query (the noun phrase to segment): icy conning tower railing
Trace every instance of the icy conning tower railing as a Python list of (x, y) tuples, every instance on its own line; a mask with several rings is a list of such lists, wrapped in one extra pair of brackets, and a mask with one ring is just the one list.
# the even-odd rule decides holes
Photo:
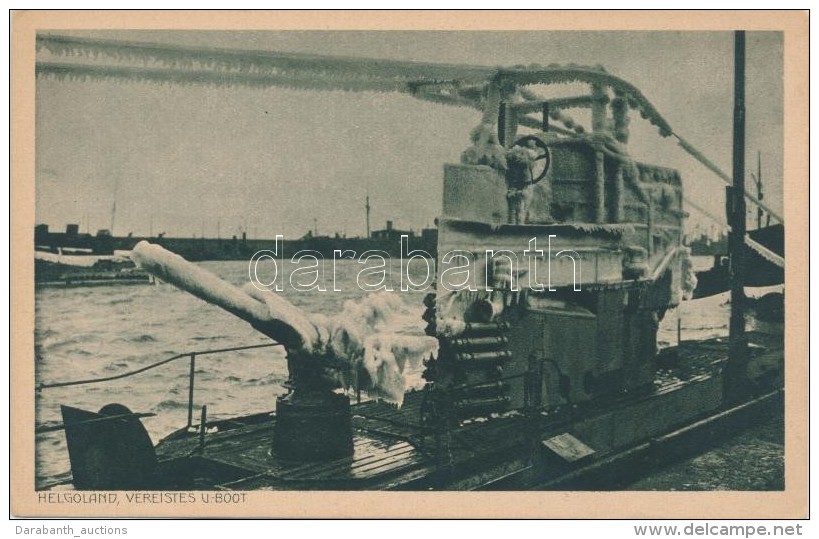
[[(546, 66), (531, 65), (498, 70), (487, 86), (483, 123), (493, 125), (497, 117), (499, 142), (511, 142), (517, 124), (544, 131), (549, 131), (568, 136), (578, 136), (586, 134), (586, 129), (569, 116), (563, 113), (561, 109), (590, 107), (592, 111), (591, 128), (593, 133), (610, 131), (617, 143), (627, 144), (629, 135), (628, 109), (639, 110), (640, 116), (657, 127), (661, 137), (674, 137), (680, 147), (728, 185), (732, 185), (733, 179), (673, 129), (661, 114), (635, 86), (620, 78), (606, 72), (602, 66), (592, 67), (571, 65), (567, 66), (550, 65)], [(526, 88), (529, 84), (588, 83), (592, 89), (590, 95), (545, 100)], [(745, 198), (766, 212), (775, 220), (784, 224), (784, 217), (746, 190)], [(607, 120), (605, 110), (610, 102), (612, 110), (612, 118)], [(549, 125), (550, 119), (561, 122), (564, 128)], [(538, 119), (533, 113), (542, 113), (542, 119)], [(614, 98), (609, 97), (608, 88), (614, 93)]]
[[(262, 343), (262, 344), (187, 352), (181, 353), (134, 370), (111, 376), (62, 382), (40, 383), (36, 385), (36, 390), (40, 391), (46, 389), (102, 383), (132, 377), (184, 358), (189, 358), (189, 371), (187, 417), (187, 428), (193, 427), (194, 392), (196, 360), (197, 356), (212, 355), (254, 349), (283, 346), (279, 343)], [(66, 425), (50, 425), (34, 429), (37, 434), (51, 431), (62, 430)], [(155, 414), (134, 414), (135, 417), (147, 417)], [(111, 416), (108, 420), (118, 419), (118, 416)]]
[[(661, 137), (675, 137), (680, 147), (729, 186), (733, 183), (732, 178), (675, 131), (638, 89), (631, 84), (606, 72), (602, 66), (553, 65), (543, 66), (534, 65), (498, 69), (483, 91), (483, 117), (480, 125), (471, 134), (473, 145), (462, 156), (462, 163), (467, 165), (484, 164), (505, 172), (510, 148), (538, 138), (548, 133), (550, 138), (583, 139), (592, 143), (597, 151), (617, 161), (628, 161), (629, 123), (628, 111), (632, 109), (638, 111), (642, 117), (658, 128)], [(422, 98), (435, 96), (434, 101), (458, 105), (466, 92), (461, 88), (445, 83), (430, 83), (418, 87), (416, 96)], [(588, 84), (590, 89), (587, 95), (547, 98), (537, 93), (535, 85), (578, 83)], [(780, 267), (784, 267), (784, 258), (769, 252), (746, 235), (744, 239), (747, 246)], [(591, 125), (589, 130), (563, 111), (574, 108), (591, 108)], [(782, 216), (746, 190), (743, 197), (775, 220), (784, 224)], [(725, 219), (716, 217), (684, 196), (685, 203), (725, 226)], [(519, 137), (517, 131), (519, 126), (539, 131), (542, 135)], [(601, 221), (603, 196), (596, 195), (598, 210), (597, 221)], [(534, 179), (534, 162), (530, 165), (534, 182), (541, 178)]]

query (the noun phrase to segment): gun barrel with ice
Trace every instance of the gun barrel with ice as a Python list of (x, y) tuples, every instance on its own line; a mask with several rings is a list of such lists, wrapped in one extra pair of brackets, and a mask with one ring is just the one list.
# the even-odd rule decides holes
[(132, 258), (138, 265), (153, 275), (197, 297), (220, 307), (234, 315), (250, 323), (255, 329), (292, 350), (311, 349), (319, 337), (318, 330), (299, 309), (286, 300), (275, 294), (257, 289), (250, 283), (241, 289), (160, 246), (141, 241), (133, 249)]
[[(313, 361), (335, 371), (335, 381), (341, 388), (350, 384), (343, 371), (366, 373), (368, 380), (365, 385), (372, 395), (400, 404), (406, 387), (406, 373), (417, 368), (425, 356), (437, 350), (437, 340), (431, 337), (395, 333), (395, 319), (401, 317), (402, 301), (397, 295), (370, 295), (358, 302), (346, 302), (343, 311), (335, 316), (306, 313), (272, 291), (256, 289), (250, 282), (241, 289), (160, 246), (141, 241), (132, 252), (134, 262), (154, 276), (225, 310), (249, 323), (258, 331), (284, 345), (290, 355), (298, 360), (291, 366), (303, 368)], [(329, 357), (340, 361), (326, 363)]]

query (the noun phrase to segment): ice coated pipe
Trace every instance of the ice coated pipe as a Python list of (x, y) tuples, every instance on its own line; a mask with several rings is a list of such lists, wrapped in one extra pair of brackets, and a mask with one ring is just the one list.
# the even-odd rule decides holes
[(290, 349), (310, 349), (318, 338), (318, 332), (315, 327), (300, 310), (282, 298), (270, 292), (255, 290), (253, 295), (231, 284), (160, 246), (141, 240), (132, 251), (132, 258), (135, 263), (151, 274), (197, 297), (215, 305), (248, 322), (257, 330)]

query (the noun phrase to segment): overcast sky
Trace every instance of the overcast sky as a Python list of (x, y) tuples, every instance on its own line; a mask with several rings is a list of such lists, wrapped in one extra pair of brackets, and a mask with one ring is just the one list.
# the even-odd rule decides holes
[[(41, 79), (36, 84), (36, 221), (60, 230), (69, 222), (93, 230), (110, 227), (112, 202), (117, 199), (115, 235), (167, 232), (168, 236), (230, 236), (246, 229), (250, 237), (299, 237), (316, 224), (320, 234), (364, 234), (364, 198), (371, 195), (373, 229), (389, 218), (401, 229), (430, 226), (441, 209), (443, 163), (457, 162), (480, 115), (478, 111), (433, 104), (398, 94), (182, 86), (132, 82)], [(496, 66), (537, 63), (597, 65), (637, 86), (680, 134), (731, 175), (733, 92), (733, 33), (725, 32), (189, 32), (106, 31), (53, 33), (204, 46)], [(783, 80), (781, 32), (747, 34), (747, 171), (756, 170), (756, 150), (762, 151), (767, 203), (782, 211)], [(724, 214), (723, 182), (691, 158), (670, 139), (661, 139), (651, 126), (632, 113), (631, 154), (643, 161), (680, 169), (687, 197), (718, 215)], [(692, 208), (689, 226), (711, 222)]]

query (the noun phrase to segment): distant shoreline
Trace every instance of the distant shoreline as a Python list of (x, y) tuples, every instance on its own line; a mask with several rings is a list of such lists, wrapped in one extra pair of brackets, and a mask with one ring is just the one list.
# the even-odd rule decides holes
[[(85, 234), (47, 233), (35, 234), (35, 245), (49, 248), (56, 252), (57, 248), (85, 249), (96, 255), (108, 255), (120, 250), (130, 251), (141, 241), (145, 240), (178, 254), (188, 260), (194, 261), (249, 260), (258, 251), (276, 249), (276, 239), (250, 239), (234, 236), (230, 238), (183, 238), (131, 236), (127, 237), (104, 236)], [(401, 256), (399, 238), (386, 235), (378, 238), (351, 238), (324, 236), (307, 237), (300, 239), (285, 239), (280, 241), (285, 252), (292, 253), (306, 250), (315, 251), (328, 258), (332, 258), (334, 250), (340, 249), (361, 252), (369, 250), (379, 250), (396, 257)], [(432, 234), (425, 230), (423, 236), (409, 236), (409, 249), (427, 251), (432, 257), (436, 257), (437, 230), (432, 229)]]

